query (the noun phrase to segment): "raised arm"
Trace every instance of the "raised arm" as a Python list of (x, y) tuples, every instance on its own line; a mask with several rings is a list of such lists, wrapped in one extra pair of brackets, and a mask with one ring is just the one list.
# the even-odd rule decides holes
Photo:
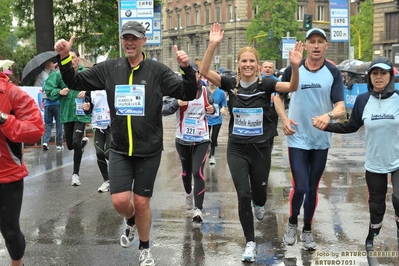
[(217, 72), (210, 70), (210, 68), (213, 56), (216, 48), (222, 40), (224, 36), (224, 31), (221, 30), (221, 28), (220, 24), (216, 23), (215, 23), (211, 26), (210, 30), (209, 39), (209, 44), (206, 51), (205, 52), (202, 62), (201, 61), (200, 73), (216, 86), (220, 87), (221, 85), (221, 77)]
[(302, 60), (303, 54), (303, 45), (301, 41), (295, 43), (294, 49), (289, 51), (289, 58), (292, 71), (291, 70), (291, 75), (290, 82), (277, 82), (275, 90), (281, 92), (290, 92), (295, 91), (298, 89), (299, 81), (299, 67)]
[(75, 36), (72, 36), (69, 41), (67, 41), (64, 39), (59, 40), (55, 43), (54, 47), (55, 51), (59, 54), (61, 60), (64, 59), (69, 56), (69, 52), (71, 51), (72, 46), (75, 39)]

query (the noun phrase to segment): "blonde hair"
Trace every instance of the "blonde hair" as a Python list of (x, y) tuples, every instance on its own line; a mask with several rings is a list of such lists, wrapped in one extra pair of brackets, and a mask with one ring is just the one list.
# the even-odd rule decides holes
[[(246, 52), (249, 52), (254, 54), (258, 65), (256, 72), (258, 79), (258, 84), (261, 84), (262, 82), (261, 74), (260, 71), (259, 66), (260, 64), (259, 55), (256, 49), (252, 47), (248, 46), (241, 48), (238, 53), (237, 60), (238, 63), (240, 60), (241, 55)], [(239, 64), (237, 64), (237, 70), (236, 68), (237, 74), (236, 81), (236, 85), (234, 89), (234, 94), (237, 98), (238, 88), (241, 78), (241, 74)]]

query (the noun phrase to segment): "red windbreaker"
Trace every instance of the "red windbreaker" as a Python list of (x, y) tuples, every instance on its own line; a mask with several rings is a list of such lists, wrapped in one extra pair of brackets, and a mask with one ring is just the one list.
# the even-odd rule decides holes
[(7, 121), (2, 125), (0, 125), (0, 183), (11, 183), (23, 179), (28, 173), (26, 166), (22, 159), (22, 147), (21, 143), (36, 143), (44, 133), (44, 126), (41, 113), (36, 102), (24, 91), (19, 87), (10, 82), (8, 77), (4, 74), (0, 72), (0, 112), (6, 113), (8, 117)]

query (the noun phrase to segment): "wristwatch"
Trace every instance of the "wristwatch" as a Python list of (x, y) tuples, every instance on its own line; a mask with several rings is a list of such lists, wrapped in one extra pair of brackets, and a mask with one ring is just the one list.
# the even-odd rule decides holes
[(333, 113), (332, 112), (328, 112), (328, 117), (329, 115), (330, 119), (333, 119)]
[(1, 113), (0, 116), (0, 125), (4, 124), (8, 118), (8, 115), (5, 113)]

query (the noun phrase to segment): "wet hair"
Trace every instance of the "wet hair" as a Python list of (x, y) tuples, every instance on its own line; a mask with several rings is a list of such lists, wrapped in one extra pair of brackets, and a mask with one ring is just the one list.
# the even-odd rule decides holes
[[(260, 64), (259, 55), (257, 51), (254, 47), (247, 46), (242, 48), (238, 51), (237, 62), (239, 62), (241, 55), (246, 52), (249, 52), (254, 54), (258, 65)], [(237, 98), (238, 88), (241, 78), (241, 74), (239, 64), (237, 64), (237, 70), (236, 85), (234, 89), (234, 94)], [(260, 71), (259, 67), (257, 67), (256, 70), (258, 72), (256, 72), (258, 79), (258, 83), (261, 84), (262, 82), (261, 74)]]

